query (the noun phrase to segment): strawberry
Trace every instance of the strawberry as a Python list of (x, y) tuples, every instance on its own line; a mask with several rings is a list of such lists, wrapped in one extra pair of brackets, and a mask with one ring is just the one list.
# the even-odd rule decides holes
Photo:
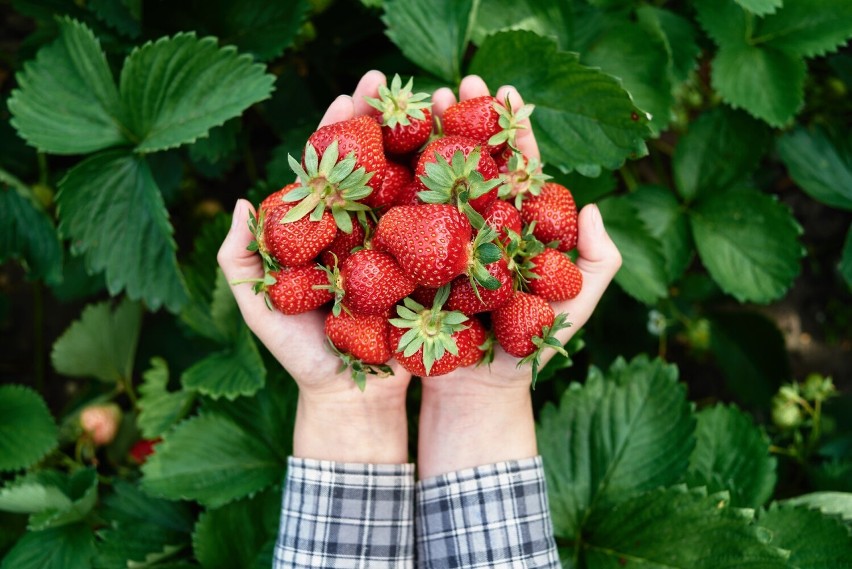
[(298, 181), (287, 185), (269, 195), (261, 201), (258, 210), (268, 210), (283, 203), (283, 197), (291, 191), (301, 185)]
[(501, 241), (505, 243), (508, 241), (509, 237), (507, 230), (520, 234), (522, 230), (522, 223), (519, 211), (511, 203), (498, 199), (493, 202), (484, 215), (486, 223), (493, 229), (498, 232)]
[(273, 308), (284, 314), (293, 315), (313, 310), (332, 300), (333, 296), (329, 291), (319, 288), (328, 282), (325, 274), (321, 268), (315, 265), (304, 265), (296, 267), (286, 267), (278, 271), (271, 271), (261, 285), (256, 288), (256, 292), (265, 292), (268, 304)]
[(404, 299), (404, 306), (397, 306), (398, 318), (391, 319), (390, 340), (392, 347), (396, 347), (395, 358), (404, 368), (414, 375), (425, 377), (442, 375), (450, 372), (463, 365), (472, 365), (482, 359), (485, 351), (479, 347), (487, 342), (488, 334), (481, 322), (474, 318), (469, 318), (457, 311), (445, 311), (442, 307), (449, 294), (449, 287), (445, 286), (439, 290), (431, 307), (427, 308), (410, 298)]
[(456, 204), (471, 218), (467, 205), (481, 216), (497, 197), (497, 187), (500, 183), (496, 164), (489, 154), (483, 152), (479, 144), (473, 139), (461, 136), (445, 136), (434, 140), (425, 147), (415, 167), (415, 176), (425, 191), (419, 193), (419, 198), (426, 203), (443, 203)]
[(501, 285), (493, 291), (474, 285), (469, 277), (461, 276), (452, 281), (450, 294), (445, 306), (449, 310), (457, 310), (468, 316), (483, 312), (489, 312), (497, 309), (506, 303), (511, 297), (514, 291), (513, 272), (509, 269), (506, 258), (501, 258), (500, 260), (485, 266), (489, 274), (496, 278)]
[(328, 281), (323, 287), (330, 291), (335, 297), (334, 313), (338, 314), (342, 307), (355, 313), (366, 315), (388, 315), (393, 305), (416, 289), (415, 284), (403, 271), (391, 255), (381, 251), (369, 249), (362, 249), (350, 255), (339, 268), (326, 269)]
[(305, 265), (317, 257), (321, 251), (331, 244), (338, 232), (333, 216), (325, 210), (318, 221), (313, 221), (305, 217), (289, 223), (281, 222), (294, 208), (293, 203), (283, 203), (268, 210), (261, 209), (259, 216), (254, 222), (255, 242), (250, 247), (259, 251), (269, 267), (277, 269), (282, 266), (291, 267)]
[(418, 194), (422, 189), (421, 185), (416, 179), (412, 178), (412, 180), (401, 188), (396, 196), (392, 205), (415, 205), (425, 203), (418, 198)]
[(446, 109), (442, 118), (443, 134), (450, 136), (464, 136), (473, 139), (484, 147), (484, 152), (494, 154), (503, 150), (507, 146), (515, 148), (516, 129), (523, 128), (519, 122), (528, 118), (534, 109), (533, 105), (525, 105), (516, 112), (512, 111), (508, 99), (504, 103), (492, 96), (480, 96), (455, 103)]
[[(383, 149), (381, 127), (375, 118), (367, 116), (359, 116), (347, 120), (323, 126), (309, 136), (308, 145), (313, 146), (319, 156), (323, 156), (332, 143), (337, 142), (338, 148), (338, 156), (346, 157), (350, 152), (354, 153), (355, 162), (354, 171), (363, 167), (367, 176), (371, 176), (367, 185), (375, 191), (380, 188), (386, 166), (386, 159)], [(303, 158), (303, 166), (307, 165)]]
[(583, 277), (579, 269), (566, 254), (551, 248), (547, 248), (537, 255), (529, 259), (532, 266), (529, 272), (531, 278), (527, 285), (529, 292), (542, 297), (549, 301), (561, 301), (575, 298), (582, 288)]
[(540, 162), (535, 158), (528, 159), (520, 153), (513, 151), (504, 167), (499, 166), (502, 183), (498, 190), (499, 197), (508, 200), (513, 200), (516, 208), (521, 209), (523, 200), (530, 196), (536, 196), (540, 194), (542, 185), (552, 177), (542, 173)]
[(492, 313), (492, 326), (497, 342), (510, 355), (521, 358), (520, 364), (532, 363), (532, 385), (535, 385), (542, 351), (546, 346), (568, 355), (554, 335), (556, 331), (569, 325), (564, 314), (556, 316), (547, 301), (542, 297), (528, 293), (516, 291), (508, 302)]
[(163, 440), (159, 437), (152, 439), (140, 439), (130, 448), (129, 455), (130, 459), (136, 464), (141, 465), (145, 463), (150, 455), (152, 455), (155, 451), (154, 446)]
[(522, 221), (527, 224), (535, 222), (533, 233), (537, 239), (545, 243), (558, 242), (556, 249), (564, 252), (574, 249), (577, 244), (577, 208), (571, 192), (564, 186), (553, 182), (547, 182), (542, 186), (540, 194), (531, 196), (524, 200), (520, 211)]
[(106, 404), (95, 404), (85, 407), (80, 414), (79, 421), (80, 425), (88, 438), (96, 446), (106, 445), (112, 442), (116, 436), (122, 416), (122, 412), (119, 406), (114, 403), (108, 403)]
[(338, 232), (336, 237), (332, 242), (320, 255), (320, 260), (323, 265), (327, 267), (331, 267), (342, 264), (355, 248), (361, 248), (370, 237), (374, 229), (375, 225), (369, 218), (365, 218), (353, 224), (353, 229), (351, 233)]
[(389, 376), (392, 372), (385, 364), (393, 357), (389, 335), (391, 326), (385, 316), (350, 314), (342, 312), (338, 314), (328, 313), (325, 323), (325, 333), (332, 349), (341, 360), (343, 367), (351, 370), (353, 379), (361, 391), (365, 390), (367, 375)]
[(439, 289), (429, 287), (417, 286), (415, 290), (408, 296), (420, 304), (427, 306), (431, 306), (434, 302), (435, 297)]
[(392, 205), (396, 202), (397, 197), (403, 189), (414, 180), (412, 170), (407, 166), (398, 162), (388, 159), (384, 179), (380, 189), (372, 193), (363, 200), (363, 203), (374, 209), (378, 209)]
[(407, 154), (418, 149), (426, 143), (432, 131), (431, 103), (426, 100), (430, 96), (426, 93), (412, 93), (413, 77), (403, 88), (399, 75), (394, 75), (389, 89), (386, 85), (379, 85), (379, 98), (365, 97), (366, 102), (376, 109), (376, 117), (380, 124), (385, 152), (395, 155)]

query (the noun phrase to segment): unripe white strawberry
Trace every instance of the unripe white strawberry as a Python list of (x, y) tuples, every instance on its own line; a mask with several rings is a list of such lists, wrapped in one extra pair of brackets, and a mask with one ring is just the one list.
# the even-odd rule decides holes
[(121, 409), (114, 403), (107, 404), (90, 405), (83, 410), (80, 416), (80, 424), (83, 429), (91, 439), (95, 446), (102, 446), (108, 444), (114, 440), (122, 417)]

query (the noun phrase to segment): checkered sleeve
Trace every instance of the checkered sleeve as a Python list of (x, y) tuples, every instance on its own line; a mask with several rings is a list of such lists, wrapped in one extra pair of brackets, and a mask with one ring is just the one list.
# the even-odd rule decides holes
[(451, 473), (418, 482), (416, 488), (416, 522), (417, 566), (425, 568), (559, 568), (560, 564), (553, 533), (541, 456), (533, 458), (494, 464)]
[(274, 554), (273, 569), (334, 568), (399, 568), (414, 567), (413, 514), (414, 465), (348, 464), (290, 457), (283, 498), (279, 533)]

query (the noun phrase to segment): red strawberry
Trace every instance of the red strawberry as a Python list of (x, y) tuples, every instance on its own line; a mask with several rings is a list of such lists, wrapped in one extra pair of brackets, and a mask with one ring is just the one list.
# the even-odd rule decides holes
[(258, 210), (268, 210), (283, 203), (282, 197), (292, 190), (300, 186), (300, 182), (296, 182), (287, 185), (267, 196), (260, 204)]
[(375, 191), (362, 201), (371, 208), (377, 209), (389, 206), (395, 203), (398, 196), (405, 186), (413, 182), (413, 173), (408, 166), (392, 160), (388, 160), (384, 179), (381, 187), (379, 191)]
[(533, 109), (533, 105), (526, 105), (516, 112), (512, 111), (508, 100), (504, 103), (492, 96), (482, 96), (457, 102), (445, 110), (442, 119), (442, 125), (445, 135), (454, 136), (465, 136), (473, 139), (478, 143), (484, 145), (484, 152), (492, 154), (502, 151), (506, 146), (514, 147), (515, 131), (520, 127), (519, 122), (529, 117)]
[(377, 365), (387, 363), (393, 356), (389, 336), (391, 326), (385, 316), (341, 313), (337, 315), (329, 313), (325, 322), (325, 332), (330, 341), (339, 351), (349, 354), (363, 363)]
[(412, 178), (412, 180), (401, 188), (394, 200), (393, 205), (415, 205), (425, 203), (420, 200), (417, 194), (422, 190), (420, 183), (416, 179)]
[(435, 297), (439, 289), (428, 287), (419, 286), (408, 296), (423, 306), (431, 306), (434, 302)]
[[(352, 312), (367, 315), (388, 315), (391, 309), (397, 302), (411, 293), (415, 288), (415, 283), (403, 271), (390, 254), (373, 249), (362, 249), (349, 256), (341, 266), (339, 272), (331, 271), (331, 290), (335, 295), (338, 303), (342, 301), (343, 305)], [(336, 305), (335, 313), (339, 311)]]
[(266, 292), (268, 301), (272, 307), (284, 314), (291, 315), (311, 311), (332, 300), (333, 296), (329, 291), (318, 287), (327, 283), (327, 278), (324, 272), (315, 265), (305, 265), (297, 267), (289, 267), (270, 272), (270, 276), (276, 281), (271, 284), (265, 284), (259, 289)]
[(132, 446), (129, 452), (129, 455), (132, 461), (140, 465), (144, 464), (149, 456), (155, 452), (154, 446), (163, 440), (159, 437), (154, 439), (140, 439)]
[(356, 247), (363, 246), (367, 237), (367, 231), (372, 232), (374, 228), (374, 224), (368, 217), (363, 222), (368, 227), (366, 232), (364, 226), (360, 221), (353, 222), (353, 229), (351, 233), (339, 232), (330, 245), (321, 253), (320, 258), (321, 263), (327, 267), (333, 268), (336, 265), (341, 265)]
[[(383, 149), (381, 127), (374, 117), (364, 116), (360, 116), (321, 127), (309, 136), (308, 143), (314, 147), (318, 156), (322, 156), (335, 140), (338, 144), (338, 157), (345, 158), (350, 152), (354, 152), (355, 162), (355, 169), (363, 167), (367, 175), (372, 174), (371, 178), (366, 184), (376, 192), (381, 186), (386, 167), (386, 159)], [(302, 165), (305, 166), (305, 155)]]
[(521, 363), (532, 363), (532, 384), (535, 385), (542, 350), (547, 346), (567, 355), (564, 349), (554, 335), (556, 331), (569, 325), (566, 321), (566, 314), (555, 316), (553, 310), (545, 299), (533, 294), (517, 291), (507, 303), (492, 313), (492, 326), (497, 342), (510, 355), (521, 358)]
[(451, 284), (451, 291), (445, 307), (449, 310), (457, 310), (468, 316), (483, 312), (489, 312), (497, 309), (506, 303), (511, 297), (514, 291), (513, 284), (513, 273), (509, 268), (506, 259), (502, 258), (498, 261), (484, 266), (488, 272), (500, 282), (499, 288), (492, 290), (479, 286), (475, 290), (470, 278), (466, 276), (456, 277)]
[(457, 276), (466, 272), (469, 262), (469, 250), (472, 234), (472, 228), (468, 220), (453, 206), (445, 204), (423, 204), (411, 206), (393, 206), (379, 220), (373, 240), (373, 246), (378, 250), (389, 252), (396, 260), (405, 273), (419, 285), (435, 288), (448, 283)]
[(332, 243), (337, 233), (337, 229), (334, 219), (328, 211), (324, 211), (319, 221), (312, 221), (306, 217), (287, 223), (282, 223), (283, 218), (295, 207), (292, 203), (283, 203), (268, 210), (261, 210), (256, 229), (257, 246), (262, 256), (268, 261), (273, 261), (281, 266), (293, 267), (307, 264), (316, 258), (320, 252)]
[(509, 238), (507, 229), (512, 231), (517, 234), (520, 234), (522, 230), (522, 225), (520, 213), (512, 204), (504, 200), (498, 199), (493, 202), (484, 215), (486, 223), (493, 229), (499, 233), (501, 241), (507, 242)]
[[(500, 183), (496, 164), (489, 154), (483, 152), (480, 145), (473, 139), (461, 136), (445, 136), (434, 140), (425, 147), (416, 165), (415, 176), (424, 191), (419, 196), (422, 201), (429, 203), (444, 203), (464, 205), (458, 201), (466, 202), (481, 216), (497, 197), (497, 187)], [(452, 158), (459, 152), (462, 160)]]
[(385, 151), (390, 154), (405, 154), (415, 151), (425, 144), (432, 132), (431, 104), (427, 93), (412, 93), (413, 77), (403, 88), (399, 75), (394, 75), (389, 89), (386, 85), (379, 85), (379, 98), (364, 97), (366, 101), (377, 110), (376, 116), (381, 126)]
[(533, 233), (537, 239), (545, 243), (558, 241), (558, 249), (563, 252), (574, 249), (577, 244), (577, 208), (571, 192), (564, 186), (553, 182), (547, 182), (542, 186), (540, 194), (531, 196), (524, 200), (520, 211), (523, 222), (527, 224), (535, 222)]
[(561, 301), (571, 299), (577, 296), (582, 287), (583, 277), (579, 269), (567, 255), (554, 249), (548, 248), (539, 254), (529, 259), (533, 267), (529, 272), (531, 277), (527, 285), (530, 292), (544, 298), (549, 301)]

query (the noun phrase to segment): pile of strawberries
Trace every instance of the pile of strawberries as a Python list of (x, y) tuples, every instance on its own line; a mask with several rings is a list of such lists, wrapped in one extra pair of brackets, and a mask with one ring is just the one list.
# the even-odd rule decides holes
[(267, 275), (254, 288), (265, 295), (270, 307), (288, 315), (329, 307), (324, 328), (331, 348), (351, 370), (355, 381), (363, 390), (367, 374), (386, 374), (392, 358), (417, 377), (435, 376), (489, 360), (494, 341), (522, 363), (532, 363), (534, 381), (542, 348), (563, 349), (553, 332), (568, 325), (563, 314), (555, 315), (549, 303), (574, 298), (582, 287), (582, 274), (566, 253), (577, 245), (577, 209), (570, 191), (542, 174), (538, 160), (524, 156), (515, 146), (515, 134), (532, 111), (531, 104), (513, 112), (508, 102), (485, 96), (461, 101), (446, 109), (440, 122), (433, 118), (428, 94), (412, 92), (412, 80), (403, 86), (398, 75), (369, 102), (375, 113), (320, 127), (308, 139), (301, 161), (289, 157), (298, 181), (266, 197), (250, 224), (256, 240), (251, 246), (262, 256)]

